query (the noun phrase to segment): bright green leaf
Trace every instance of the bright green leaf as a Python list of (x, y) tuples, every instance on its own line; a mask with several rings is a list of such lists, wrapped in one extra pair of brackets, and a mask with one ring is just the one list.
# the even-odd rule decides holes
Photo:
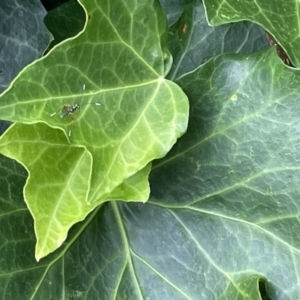
[[(36, 249), (36, 259), (38, 260), (57, 249), (65, 241), (68, 232), (72, 225), (84, 219), (97, 205), (88, 203), (88, 197), (92, 164), (92, 158), (89, 152), (82, 147), (71, 147), (67, 142), (62, 132), (57, 130), (50, 130), (45, 124), (25, 125), (16, 123), (10, 127), (0, 139), (0, 151), (5, 155), (13, 158), (22, 163), (27, 169), (29, 177), (24, 188), (24, 199), (35, 221), (35, 232), (37, 240)], [(128, 179), (115, 189), (109, 199), (120, 199), (131, 196), (131, 201), (145, 201), (150, 193), (147, 179), (150, 169), (150, 165)]]
[(148, 179), (149, 174), (151, 169), (151, 162), (142, 169), (127, 179), (110, 193), (107, 196), (108, 200), (117, 200), (128, 199), (125, 201), (134, 202), (145, 202), (149, 199), (150, 189)]
[[(99, 203), (109, 199), (108, 195), (126, 179), (132, 176), (154, 159), (164, 156), (176, 141), (186, 130), (188, 114), (188, 102), (186, 96), (177, 85), (163, 78), (170, 66), (170, 56), (165, 44), (165, 19), (156, 1), (152, 3), (148, 1), (136, 3), (132, 1), (97, 4), (87, 0), (86, 6), (89, 16), (85, 30), (82, 34), (55, 47), (47, 56), (31, 65), (23, 71), (10, 88), (2, 97), (0, 104), (1, 118), (22, 123), (33, 124), (39, 121), (46, 122), (51, 126), (64, 129), (68, 135), (71, 129), (71, 143), (75, 145), (84, 145), (92, 155), (93, 161), (91, 188), (88, 202)], [(51, 114), (67, 104), (78, 104), (83, 105), (75, 120), (62, 119), (57, 115), (51, 118)], [(82, 91), (82, 85), (86, 85), (86, 90)], [(139, 17), (145, 16), (144, 21)], [(100, 106), (93, 105), (100, 102)]]
[[(56, 47), (46, 56), (25, 69), (2, 97), (0, 104), (1, 110), (1, 118), (31, 125), (18, 125), (12, 130), (5, 133), (1, 140), (2, 153), (21, 162), (29, 171), (28, 185), (25, 189), (25, 199), (34, 218), (37, 238), (36, 255), (37, 259), (55, 250), (65, 239), (69, 228), (75, 223), (83, 219), (98, 204), (108, 200), (121, 199), (131, 201), (146, 201), (149, 194), (149, 186), (147, 182), (151, 160), (165, 155), (176, 141), (186, 130), (188, 113), (188, 103), (186, 97), (179, 87), (163, 78), (168, 66), (168, 52), (161, 40), (165, 27), (165, 21), (157, 4), (127, 3), (124, 7), (134, 15), (121, 13), (117, 4), (106, 6), (88, 2), (88, 8), (90, 16), (83, 34)], [(65, 103), (78, 104), (83, 106), (74, 112), (74, 118), (61, 118), (56, 107), (62, 107)], [(55, 127), (64, 129), (75, 147), (70, 146), (60, 130), (54, 134), (52, 128), (35, 124), (40, 121)], [(140, 22), (139, 15), (144, 14), (149, 16), (146, 21)], [(132, 35), (128, 36), (128, 28), (132, 28)], [(42, 141), (41, 148), (37, 149), (37, 145)], [(21, 146), (26, 138), (26, 147)]]
[(89, 180), (90, 180), (92, 164), (92, 158), (89, 152), (82, 147), (71, 147), (66, 141), (62, 132), (57, 130), (51, 130), (44, 124), (29, 125), (13, 124), (0, 139), (0, 149), (3, 154), (19, 161), (27, 168), (29, 175), (27, 183), (24, 189), (24, 199), (35, 221), (35, 231), (37, 240), (36, 249), (36, 259), (38, 260), (58, 248), (66, 238), (68, 231), (73, 224), (84, 219), (89, 212), (95, 208), (95, 205), (91, 205), (87, 203), (87, 199), (90, 186)]

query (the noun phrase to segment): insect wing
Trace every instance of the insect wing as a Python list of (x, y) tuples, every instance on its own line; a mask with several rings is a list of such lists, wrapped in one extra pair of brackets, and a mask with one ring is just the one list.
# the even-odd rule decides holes
[(61, 118), (65, 118), (67, 116), (71, 113), (71, 106), (69, 105), (64, 105), (62, 109), (61, 116), (60, 114)]

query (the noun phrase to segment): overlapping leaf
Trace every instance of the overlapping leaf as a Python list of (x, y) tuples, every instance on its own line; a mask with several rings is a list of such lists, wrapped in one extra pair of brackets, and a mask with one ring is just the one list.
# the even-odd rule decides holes
[(233, 24), (226, 24), (222, 26), (208, 26), (203, 5), (200, 0), (195, 0), (192, 4), (188, 5), (179, 20), (170, 27), (169, 34), (169, 46), (172, 50), (173, 58), (173, 65), (168, 76), (169, 79), (175, 80), (182, 76), (188, 72), (192, 71), (210, 58), (222, 53), (249, 53), (263, 49), (269, 46), (266, 38), (265, 31), (259, 26), (250, 22), (241, 22)]
[(220, 0), (207, 1), (203, 0), (206, 9), (208, 20), (212, 25), (217, 25), (230, 23), (245, 20), (249, 20), (260, 25), (274, 36), (277, 42), (287, 53), (293, 64), (298, 67), (300, 66), (300, 29), (300, 21), (299, 17), (300, 13), (300, 9), (297, 1), (273, 1), (271, 6), (269, 0), (247, 1), (228, 0), (224, 1)]
[[(8, 133), (1, 138), (1, 152), (6, 155), (22, 161), (31, 177), (24, 190), (24, 197), (28, 207), (32, 214), (35, 220), (35, 228), (37, 240), (36, 251), (36, 256), (37, 260), (42, 257), (58, 248), (66, 238), (68, 230), (73, 224), (79, 220), (83, 220), (89, 212), (95, 208), (95, 205), (88, 205), (87, 200), (89, 188), (92, 164), (92, 158), (89, 152), (82, 147), (70, 147), (61, 131), (53, 130), (49, 130), (45, 124), (27, 125), (15, 124), (8, 129)], [(49, 161), (43, 165), (36, 163), (40, 161)], [(54, 198), (53, 195), (60, 195)], [(41, 139), (43, 136), (45, 140)]]
[[(58, 248), (66, 238), (69, 230), (75, 223), (84, 219), (98, 204), (89, 204), (87, 200), (90, 187), (90, 181), (92, 166), (92, 158), (89, 152), (83, 147), (71, 147), (67, 142), (62, 132), (55, 130), (50, 130), (45, 124), (25, 125), (15, 123), (9, 128), (7, 133), (1, 139), (0, 151), (5, 155), (22, 161), (31, 177), (28, 181), (24, 189), (24, 199), (35, 221), (35, 228), (37, 241), (36, 248), (36, 259), (38, 260)], [(145, 190), (148, 191), (148, 185), (147, 176), (150, 170), (150, 165), (149, 165), (127, 180), (123, 184), (116, 188), (110, 199), (122, 199), (123, 196), (131, 195), (131, 201), (140, 201)], [(37, 161), (49, 161), (41, 166)], [(146, 178), (141, 182), (140, 178)]]
[(66, 39), (74, 36), (78, 34), (83, 28), (85, 24), (85, 12), (76, 0), (69, 0), (52, 10), (48, 12), (44, 20), (45, 23), (48, 29), (53, 35), (54, 39), (49, 47), (50, 48), (58, 44)]

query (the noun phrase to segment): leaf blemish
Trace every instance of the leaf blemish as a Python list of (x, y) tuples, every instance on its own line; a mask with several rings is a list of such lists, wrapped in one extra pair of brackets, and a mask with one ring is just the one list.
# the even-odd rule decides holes
[(237, 101), (237, 97), (238, 98), (236, 94), (233, 94), (230, 99), (230, 100), (234, 102)]

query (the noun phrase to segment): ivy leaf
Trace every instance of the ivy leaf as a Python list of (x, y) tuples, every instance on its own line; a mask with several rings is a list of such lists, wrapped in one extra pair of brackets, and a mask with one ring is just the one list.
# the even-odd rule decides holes
[(242, 2), (233, 0), (225, 0), (227, 1), (217, 0), (210, 1), (203, 0), (206, 9), (208, 21), (212, 25), (218, 25), (246, 20), (249, 20), (262, 26), (266, 30), (273, 35), (278, 43), (287, 53), (294, 65), (299, 67), (300, 63), (299, 59), (300, 55), (299, 51), (300, 47), (300, 40), (294, 37), (298, 35), (300, 9), (297, 2), (293, 2), (277, 1), (272, 4), (272, 8), (270, 10), (270, 2), (267, 0), (260, 0), (246, 4)]
[(188, 5), (178, 21), (171, 26), (169, 32), (169, 48), (171, 49), (173, 57), (173, 64), (168, 77), (170, 79), (176, 79), (193, 70), (212, 57), (224, 53), (249, 53), (267, 48), (269, 45), (263, 28), (251, 22), (240, 22), (216, 27), (207, 25), (205, 11), (201, 0), (195, 0), (192, 4)]
[[(48, 190), (58, 179), (62, 190), (69, 185), (69, 176), (73, 176), (74, 166), (78, 167), (77, 174), (68, 194), (55, 189), (49, 196), (53, 196), (53, 203), (62, 202), (70, 208), (79, 188), (79, 201), (84, 207), (79, 206), (77, 211), (69, 216), (60, 236), (53, 237), (45, 233), (54, 223), (45, 222), (43, 230), (39, 231), (40, 223), (36, 222), (36, 232), (38, 239), (43, 235), (54, 242), (46, 241), (47, 247), (40, 247), (36, 254), (38, 258), (58, 247), (66, 237), (67, 230), (72, 224), (81, 220), (97, 205), (109, 200), (118, 199), (133, 201), (140, 195), (139, 200), (145, 202), (149, 194), (149, 185), (144, 183), (148, 177), (150, 162), (156, 158), (163, 157), (182, 134), (186, 131), (188, 116), (188, 104), (187, 97), (177, 85), (163, 78), (170, 68), (171, 58), (166, 46), (166, 37), (165, 32), (166, 20), (157, 2), (144, 1), (140, 3), (116, 1), (108, 6), (85, 0), (85, 5), (89, 15), (83, 32), (52, 49), (45, 57), (35, 62), (23, 70), (10, 87), (1, 97), (0, 106), (0, 118), (25, 124), (17, 126), (13, 135), (8, 132), (1, 139), (3, 153), (18, 160), (30, 171), (30, 158), (34, 164), (34, 170), (53, 170), (54, 160), (50, 160), (45, 156), (37, 156), (32, 150), (40, 139), (51, 149), (51, 155), (56, 159), (71, 157), (70, 164), (56, 166), (64, 176), (57, 176), (50, 174)], [(65, 150), (67, 139), (64, 143), (59, 139), (64, 146), (50, 148), (52, 143), (57, 146), (58, 141), (51, 140), (53, 128), (64, 130), (65, 135), (73, 146)], [(19, 151), (11, 151), (3, 146), (15, 143), (15, 131), (20, 139), (22, 131), (26, 132), (28, 146)], [(30, 208), (33, 204), (41, 207), (35, 210), (31, 209), (35, 220), (39, 219), (35, 214), (44, 208), (44, 203), (51, 200), (44, 198), (31, 198), (34, 193), (28, 193), (26, 199)], [(28, 127), (21, 127), (30, 125), (35, 131), (39, 122), (49, 125), (34, 135), (30, 136)], [(44, 186), (42, 171), (41, 175), (34, 179), (34, 186)], [(59, 218), (53, 209), (48, 209), (49, 220)], [(66, 118), (60, 118), (58, 111), (65, 106)], [(140, 15), (148, 16), (141, 22)], [(34, 177), (29, 171), (29, 182)], [(54, 226), (53, 231), (58, 229)]]
[(0, 93), (9, 85), (13, 78), (17, 75), (19, 71), (29, 63), (41, 56), (45, 49), (49, 43), (49, 34), (43, 22), (46, 12), (40, 1), (36, 0), (28, 1), (20, 1), (16, 0), (12, 2), (8, 2), (8, 1), (1, 3), (0, 12), (1, 17), (0, 22), (0, 31), (1, 35), (0, 44)]
[[(0, 260), (2, 275), (0, 279), (0, 291), (3, 299), (66, 299), (70, 298), (93, 299), (103, 298), (154, 299), (262, 299), (258, 286), (263, 284), (271, 299), (297, 299), (299, 294), (298, 264), (299, 258), (299, 141), (299, 71), (286, 68), (276, 56), (274, 50), (249, 55), (224, 55), (211, 59), (199, 68), (176, 81), (190, 98), (190, 119), (188, 131), (177, 143), (165, 158), (155, 162), (150, 178), (151, 188), (151, 199), (145, 204), (129, 203), (114, 201), (107, 202), (90, 213), (85, 220), (73, 226), (61, 248), (38, 263), (34, 261), (30, 251), (35, 241), (30, 217), (20, 200), (22, 180), (25, 176), (12, 161), (3, 166), (0, 155), (0, 188), (6, 198), (0, 198), (2, 254)], [(210, 43), (198, 36), (193, 36), (201, 43)], [(223, 39), (223, 50), (228, 39)], [(256, 38), (253, 43), (255, 49)]]
[[(34, 219), (35, 225), (35, 232), (37, 240), (35, 254), (37, 261), (57, 249), (65, 241), (69, 229), (77, 222), (83, 220), (98, 204), (88, 204), (88, 195), (90, 187), (90, 181), (92, 166), (92, 155), (83, 147), (71, 147), (67, 142), (62, 132), (57, 130), (50, 130), (45, 124), (39, 123), (32, 125), (14, 123), (0, 139), (0, 151), (5, 155), (22, 162), (27, 169), (29, 178), (24, 188), (24, 199)], [(120, 188), (116, 188), (111, 196), (112, 199), (120, 199), (131, 196), (131, 201), (141, 201), (149, 191), (147, 177), (150, 170), (150, 164), (121, 184)], [(49, 162), (42, 165), (41, 162)]]
[[(177, 81), (187, 94), (190, 100), (191, 110), (189, 129), (183, 138), (179, 141), (166, 158), (154, 165), (152, 174), (150, 203), (154, 206), (147, 212), (141, 209), (142, 214), (135, 214), (139, 209), (133, 209), (128, 216), (133, 214), (137, 217), (128, 229), (139, 228), (133, 236), (135, 241), (148, 230), (141, 230), (139, 219), (146, 219), (148, 215), (155, 215), (157, 223), (165, 228), (163, 236), (146, 251), (137, 244), (132, 250), (138, 257), (146, 257), (158, 274), (164, 272), (166, 282), (175, 282), (192, 299), (201, 293), (203, 299), (211, 298), (211, 290), (217, 299), (259, 299), (258, 280), (263, 281), (270, 299), (296, 299), (300, 293), (298, 276), (299, 246), (298, 228), (299, 198), (299, 161), (299, 91), (300, 77), (299, 70), (293, 70), (285, 66), (277, 56), (275, 48), (249, 55), (223, 55), (212, 59), (196, 70)], [(156, 259), (157, 253), (153, 252), (162, 240), (169, 248), (164, 252), (173, 257), (168, 262), (167, 275)], [(182, 274), (189, 274), (197, 283), (188, 284), (192, 280), (179, 279), (170, 271), (175, 269)], [(165, 208), (159, 220), (157, 206)], [(167, 220), (165, 224), (160, 223), (161, 218)], [(166, 196), (164, 190), (170, 191)], [(183, 251), (190, 255), (182, 255)]]
[(178, 18), (184, 10), (187, 5), (196, 1), (192, 0), (161, 0), (160, 3), (162, 6), (166, 14), (168, 21), (169, 26), (176, 22)]
[[(162, 78), (170, 67), (170, 56), (167, 50), (164, 37), (165, 27), (165, 19), (156, 1), (135, 4), (122, 2), (107, 6), (103, 5), (99, 6), (87, 0), (86, 7), (90, 15), (84, 32), (75, 38), (55, 47), (48, 55), (25, 69), (2, 97), (0, 104), (1, 110), (1, 118), (22, 123), (33, 124), (39, 121), (45, 122), (51, 126), (65, 130), (67, 136), (71, 129), (71, 143), (79, 146), (84, 145), (92, 155), (93, 163), (89, 203), (101, 203), (107, 199), (107, 195), (125, 180), (146, 166), (151, 160), (164, 156), (176, 141), (185, 131), (187, 126), (188, 110), (187, 98), (177, 85)], [(83, 106), (75, 122), (50, 116), (66, 104)], [(147, 16), (145, 22), (140, 22), (140, 14)], [(86, 91), (81, 91), (82, 85), (86, 86)], [(100, 103), (98, 107), (92, 104)]]
[[(68, 230), (74, 223), (84, 219), (89, 212), (95, 208), (95, 205), (88, 205), (87, 201), (92, 164), (92, 158), (89, 152), (82, 147), (70, 147), (61, 131), (55, 130), (51, 130), (44, 124), (26, 125), (14, 123), (7, 131), (7, 133), (0, 138), (1, 148), (1, 152), (5, 155), (16, 159), (22, 162), (26, 167), (30, 177), (24, 189), (24, 199), (34, 219), (37, 242), (36, 247), (36, 259), (38, 260), (42, 257), (58, 248), (66, 238)], [(41, 161), (48, 162), (41, 165)], [(39, 138), (44, 136), (45, 140)]]
[(66, 39), (74, 36), (78, 34), (83, 28), (85, 24), (85, 17), (86, 19), (85, 13), (81, 5), (75, 0), (70, 0), (51, 10), (50, 10), (45, 17), (44, 21), (47, 27), (54, 37), (54, 39), (51, 43), (48, 50), (49, 50), (61, 42)]

